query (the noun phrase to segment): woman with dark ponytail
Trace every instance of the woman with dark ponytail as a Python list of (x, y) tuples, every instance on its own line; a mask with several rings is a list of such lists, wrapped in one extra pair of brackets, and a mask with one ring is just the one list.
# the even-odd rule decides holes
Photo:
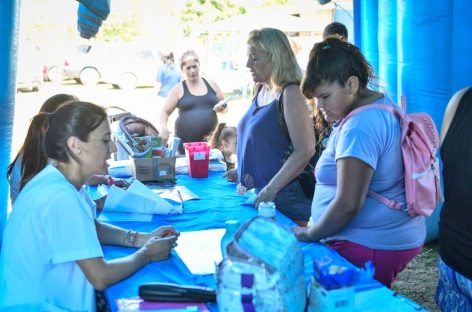
[[(107, 161), (116, 148), (112, 140), (106, 112), (102, 107), (87, 102), (73, 101), (65, 104), (52, 113), (41, 113), (34, 117), (32, 125), (45, 125), (41, 129), (44, 152), (31, 155), (34, 163), (40, 163), (39, 159), (51, 159), (47, 165), (26, 183), (17, 198), (5, 228), (0, 259), (0, 309), (23, 310), (27, 307), (40, 311), (96, 311), (94, 290), (100, 291), (126, 278), (150, 262), (168, 259), (179, 235), (171, 226), (161, 227), (150, 233), (139, 233), (100, 223), (95, 218), (93, 209), (79, 191), (92, 175), (103, 175), (107, 173)], [(101, 244), (138, 248), (135, 252), (119, 259), (104, 260)]]
[[(15, 158), (8, 167), (7, 176), (10, 186), (10, 196), (12, 205), (21, 190), (29, 180), (47, 165), (48, 159), (44, 153), (36, 154), (42, 150), (41, 145), (45, 130), (43, 125), (45, 120), (42, 116), (32, 121), (28, 129), (27, 134), (23, 143)], [(78, 100), (74, 95), (66, 94), (56, 94), (45, 101), (41, 107), (39, 112), (52, 113), (67, 101)]]

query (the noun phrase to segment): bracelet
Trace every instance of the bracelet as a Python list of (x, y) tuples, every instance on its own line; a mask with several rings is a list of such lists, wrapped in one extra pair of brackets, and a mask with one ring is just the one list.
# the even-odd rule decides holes
[(136, 246), (137, 242), (139, 233), (140, 232), (134, 231), (129, 230), (126, 235), (126, 241), (128, 241), (130, 242), (132, 247), (138, 247)]

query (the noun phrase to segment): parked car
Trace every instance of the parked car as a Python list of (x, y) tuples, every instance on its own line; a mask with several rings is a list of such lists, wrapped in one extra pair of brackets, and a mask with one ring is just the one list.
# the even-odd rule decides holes
[(125, 48), (114, 54), (110, 61), (105, 64), (108, 65), (101, 68), (101, 79), (103, 82), (110, 83), (117, 88), (129, 90), (141, 86), (156, 86), (156, 76), (158, 68), (161, 63), (157, 53), (152, 50), (135, 50), (132, 48)]
[(139, 86), (154, 86), (156, 82), (156, 75), (159, 64), (159, 58), (157, 53), (150, 49), (139, 49), (123, 45), (100, 44), (100, 45), (81, 45), (76, 52), (66, 59), (64, 66), (64, 77), (73, 79), (85, 85), (95, 85), (100, 82), (110, 83), (115, 87), (122, 89), (133, 89)]
[(43, 66), (43, 80), (53, 82), (55, 83), (62, 82), (64, 78), (64, 61), (66, 56), (71, 54), (70, 51), (75, 51), (75, 47), (71, 47), (67, 42), (57, 42), (53, 43), (44, 44), (41, 48), (40, 54)]
[(63, 65), (58, 63), (55, 63), (51, 64), (44, 64), (43, 67), (43, 80), (46, 81), (55, 82), (59, 82), (63, 81), (64, 77), (64, 74)]
[(96, 85), (100, 80), (101, 75), (100, 73), (100, 69), (106, 62), (113, 50), (111, 46), (98, 44), (96, 45), (79, 45), (76, 50), (66, 57), (64, 64), (63, 75), (64, 73), (64, 79), (73, 79), (84, 85)]

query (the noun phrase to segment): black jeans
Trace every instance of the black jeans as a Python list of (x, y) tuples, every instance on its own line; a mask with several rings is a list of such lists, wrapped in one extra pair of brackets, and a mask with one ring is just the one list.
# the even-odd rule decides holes
[(99, 312), (110, 312), (111, 310), (110, 311), (109, 301), (104, 291), (101, 291), (95, 290), (96, 306), (96, 311)]

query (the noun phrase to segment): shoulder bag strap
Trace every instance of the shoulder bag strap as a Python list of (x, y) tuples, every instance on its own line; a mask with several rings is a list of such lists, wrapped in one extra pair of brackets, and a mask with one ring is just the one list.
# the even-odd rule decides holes
[(253, 85), (253, 95), (252, 100), (253, 102), (255, 98), (256, 99), (259, 93), (263, 86), (264, 85), (260, 83)]
[(285, 121), (283, 103), (283, 94), (286, 88), (291, 85), (299, 85), (296, 83), (288, 83), (282, 87), (281, 92), (279, 98), (277, 102), (277, 116), (279, 123), (281, 126), (284, 133), (289, 141), (289, 144), (285, 159), (293, 152), (293, 146), (290, 137), (289, 133), (288, 128)]

